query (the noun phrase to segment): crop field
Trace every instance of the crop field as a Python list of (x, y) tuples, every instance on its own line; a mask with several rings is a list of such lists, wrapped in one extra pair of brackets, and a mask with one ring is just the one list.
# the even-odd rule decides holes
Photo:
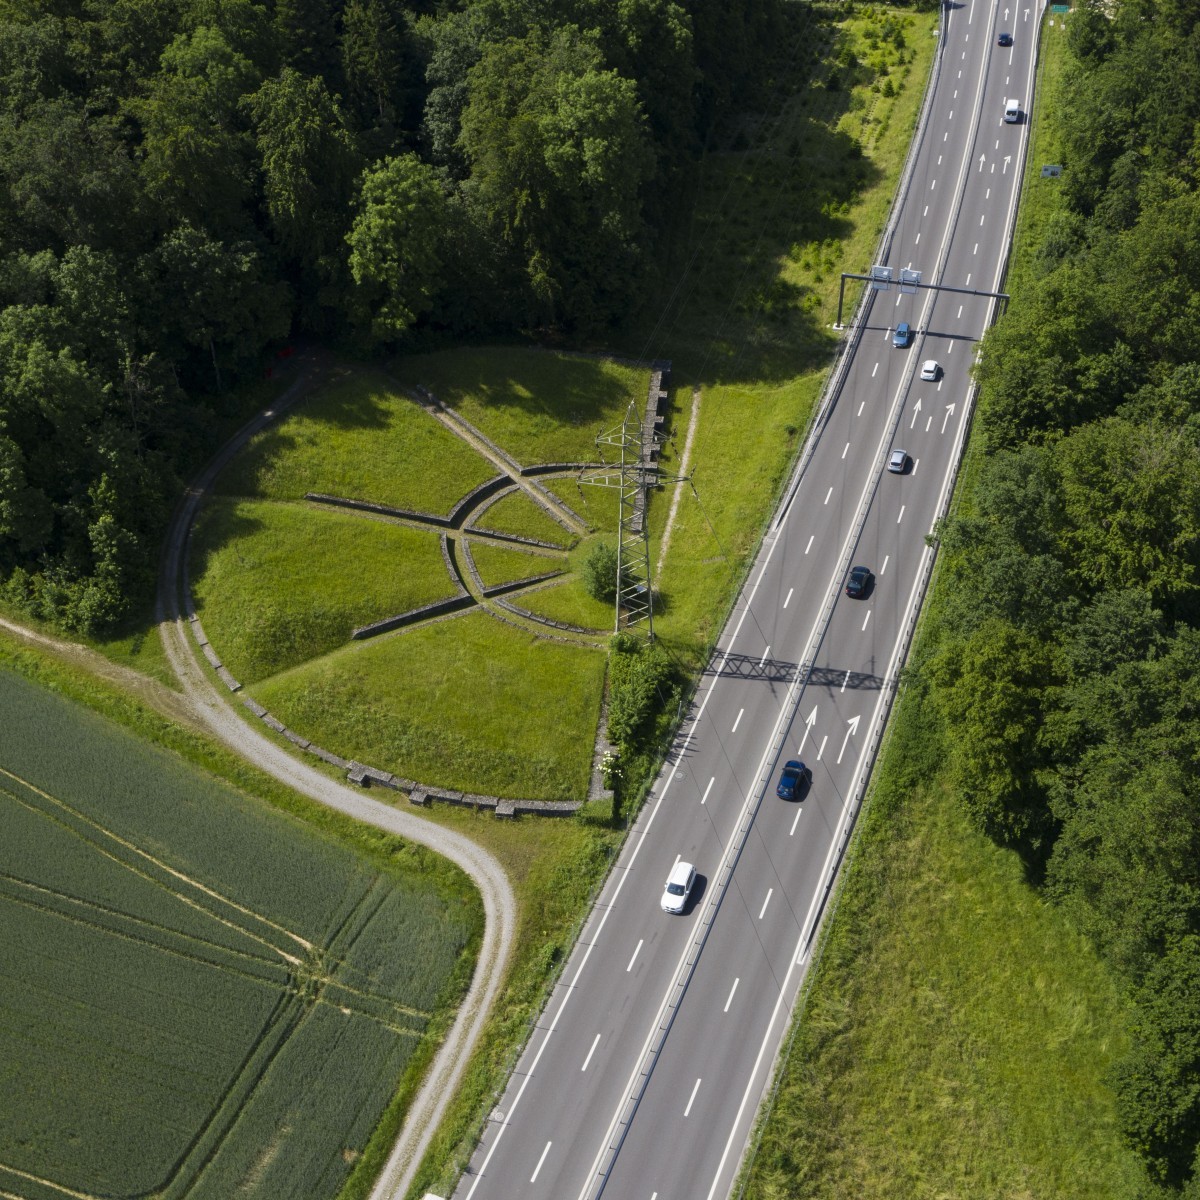
[(432, 1019), (454, 1000), (447, 986), (477, 926), (471, 902), (401, 867), (385, 871), (291, 817), (218, 781), (49, 690), (0, 669), (0, 920), (0, 1063), (0, 1194), (25, 1200), (128, 1194), (225, 1200), (231, 1197), (335, 1197), (362, 1151)]

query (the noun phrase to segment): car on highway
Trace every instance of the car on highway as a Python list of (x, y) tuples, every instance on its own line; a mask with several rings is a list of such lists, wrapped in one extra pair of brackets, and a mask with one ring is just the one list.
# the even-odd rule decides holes
[(797, 799), (812, 781), (812, 771), (800, 760), (791, 760), (786, 763), (783, 769), (777, 786), (776, 793), (779, 798), (788, 801)]
[(866, 566), (853, 566), (849, 574), (846, 585), (846, 595), (851, 598), (863, 598), (868, 592), (872, 578), (872, 572)]
[(894, 348), (905, 348), (910, 344), (912, 337), (912, 332), (909, 323), (905, 322), (901, 322), (896, 328), (893, 334), (892, 343)]
[(696, 872), (693, 864), (680, 860), (673, 867), (667, 879), (661, 901), (663, 911), (674, 914), (682, 913), (696, 879)]
[(924, 381), (935, 381), (939, 379), (942, 373), (942, 369), (936, 360), (930, 359), (923, 362), (920, 371), (920, 378)]
[(909, 457), (906, 451), (902, 449), (895, 449), (890, 455), (887, 468), (889, 472), (893, 473), (902, 474), (907, 471), (909, 463)]
[(1013, 37), (1011, 33), (1007, 32), (1000, 32), (997, 41), (999, 46), (1008, 47), (1013, 45)]

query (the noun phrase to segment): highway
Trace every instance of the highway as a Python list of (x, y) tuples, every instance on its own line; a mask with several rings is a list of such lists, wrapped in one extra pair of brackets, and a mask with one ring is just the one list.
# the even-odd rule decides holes
[[(922, 281), (965, 290), (872, 293), (857, 314), (836, 377), (675, 744), (456, 1191), (455, 1200), (665, 1200), (726, 1197), (732, 1187), (808, 962), (834, 877), (854, 822), (927, 580), (932, 554), (924, 539), (946, 506), (965, 435), (974, 348), (991, 317), (993, 300), (970, 292), (997, 291), (1014, 214), (1029, 121), (1003, 122), (1007, 97), (1031, 107), (1038, 8), (1010, 8), (1003, 2), (948, 5), (927, 106), (885, 242), (887, 265), (921, 270)], [(701, 879), (683, 916), (667, 916), (658, 908), (664, 880), (678, 856), (695, 863)], [(775, 798), (778, 769), (789, 758), (802, 758), (814, 771), (810, 790), (794, 803)], [(845, 574), (856, 563), (871, 568), (874, 583), (861, 600), (844, 595)], [(910, 348), (892, 348), (892, 330), (905, 320), (918, 332)], [(912, 463), (904, 475), (887, 472), (887, 458), (895, 447), (906, 449)], [(941, 378), (923, 382), (918, 369), (927, 357), (940, 361)], [(1011, 48), (996, 44), (1000, 29), (1014, 33)]]

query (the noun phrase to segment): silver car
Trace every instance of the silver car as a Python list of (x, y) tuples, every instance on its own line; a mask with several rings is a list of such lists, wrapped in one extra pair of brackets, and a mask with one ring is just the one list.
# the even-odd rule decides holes
[(920, 379), (927, 381), (936, 381), (940, 376), (942, 372), (940, 365), (936, 360), (929, 359), (925, 361), (922, 365), (920, 372)]
[(889, 459), (887, 468), (889, 472), (903, 474), (908, 469), (909, 457), (906, 451), (902, 449), (895, 449), (891, 454)]

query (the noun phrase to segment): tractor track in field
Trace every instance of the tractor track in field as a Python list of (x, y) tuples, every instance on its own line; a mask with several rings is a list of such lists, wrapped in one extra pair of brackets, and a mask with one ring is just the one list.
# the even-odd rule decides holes
[[(371, 1200), (402, 1200), (459, 1082), (496, 997), (511, 955), (516, 919), (516, 901), (502, 865), (492, 854), (461, 834), (377, 800), (322, 773), (257, 730), (232, 708), (225, 694), (216, 687), (206, 666), (198, 661), (181, 600), (187, 540), (191, 524), (216, 475), (263, 424), (262, 415), (245, 425), (219, 452), (186, 492), (174, 515), (164, 545), (156, 615), (168, 659), (194, 719), (239, 754), (281, 782), (321, 804), (429, 848), (451, 860), (469, 876), (480, 891), (485, 915), (484, 934), (470, 988), (406, 1115), (401, 1131), (371, 1196)], [(300, 375), (264, 415), (268, 418), (302, 397), (322, 373), (322, 361), (308, 355), (298, 365)]]

